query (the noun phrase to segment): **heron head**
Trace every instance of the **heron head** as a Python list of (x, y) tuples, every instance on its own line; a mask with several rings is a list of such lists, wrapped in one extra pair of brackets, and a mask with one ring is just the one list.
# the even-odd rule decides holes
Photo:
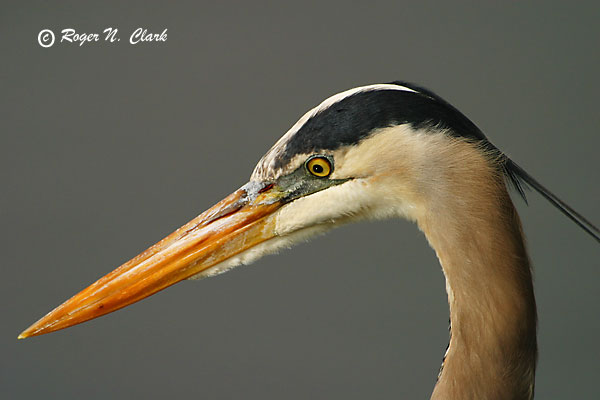
[(201, 278), (221, 273), (237, 265), (249, 263), (265, 255), (344, 223), (359, 219), (398, 216), (416, 219), (423, 210), (426, 199), (435, 197), (438, 178), (434, 174), (432, 151), (443, 152), (452, 147), (452, 142), (486, 141), (482, 134), (467, 118), (429, 91), (402, 83), (363, 86), (334, 95), (305, 114), (260, 160), (247, 184), (164, 239), (60, 305), (21, 334), (20, 338), (43, 334), (77, 324), (124, 307), (185, 279)]

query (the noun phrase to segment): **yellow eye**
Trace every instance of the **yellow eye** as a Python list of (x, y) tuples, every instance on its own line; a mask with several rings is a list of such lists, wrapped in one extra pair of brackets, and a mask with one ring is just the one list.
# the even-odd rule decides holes
[(310, 173), (318, 177), (326, 177), (330, 175), (332, 169), (331, 164), (327, 158), (323, 157), (316, 157), (309, 159), (306, 165), (307, 168)]

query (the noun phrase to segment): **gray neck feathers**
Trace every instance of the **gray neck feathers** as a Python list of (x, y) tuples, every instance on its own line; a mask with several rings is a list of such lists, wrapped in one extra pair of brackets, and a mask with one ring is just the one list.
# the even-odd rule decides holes
[(532, 399), (536, 359), (536, 310), (529, 262), (525, 247), (519, 218), (508, 194), (502, 176), (486, 161), (478, 167), (477, 182), (472, 181), (459, 170), (447, 177), (461, 183), (447, 186), (461, 193), (447, 193), (441, 208), (431, 204), (428, 213), (418, 218), (418, 222), (438, 256), (446, 278), (451, 318), (451, 341), (432, 399)]

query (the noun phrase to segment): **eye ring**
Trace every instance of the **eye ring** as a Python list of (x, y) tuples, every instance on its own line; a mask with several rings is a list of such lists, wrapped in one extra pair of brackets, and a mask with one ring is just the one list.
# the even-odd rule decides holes
[(313, 156), (306, 160), (305, 166), (308, 172), (313, 175), (320, 178), (324, 178), (330, 175), (333, 171), (333, 167), (331, 162), (328, 157), (322, 156)]

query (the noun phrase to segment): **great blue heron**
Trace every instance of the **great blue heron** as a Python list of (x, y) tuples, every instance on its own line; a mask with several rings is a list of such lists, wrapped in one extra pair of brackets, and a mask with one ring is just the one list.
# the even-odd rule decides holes
[(304, 115), (260, 160), (248, 183), (161, 241), (71, 298), (24, 331), (19, 338), (43, 334), (77, 324), (129, 305), (182, 280), (213, 276), (345, 223), (363, 219), (403, 217), (416, 222), (436, 252), (445, 275), (451, 321), (451, 339), (432, 399), (529, 399), (533, 397), (536, 360), (536, 310), (530, 267), (519, 218), (507, 190), (508, 182), (523, 196), (523, 186), (531, 186), (600, 242), (599, 230), (546, 189), (495, 147), (469, 119), (431, 91), (404, 82), (357, 87), (332, 96)]

